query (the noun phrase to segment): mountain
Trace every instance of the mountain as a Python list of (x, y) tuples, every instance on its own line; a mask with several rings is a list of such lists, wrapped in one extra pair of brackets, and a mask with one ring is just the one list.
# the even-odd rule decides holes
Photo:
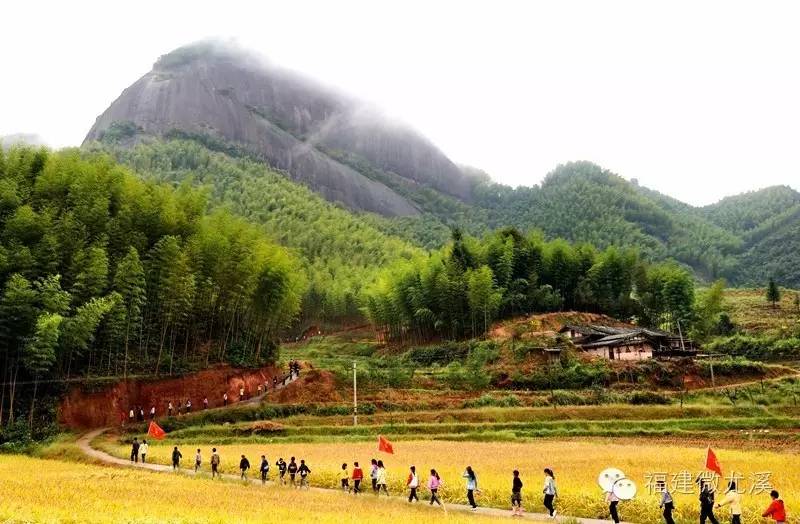
[(701, 282), (722, 278), (735, 285), (761, 285), (772, 276), (785, 286), (800, 286), (800, 193), (784, 185), (730, 197), (710, 206), (695, 207), (632, 182), (589, 161), (568, 162), (555, 168), (540, 184), (516, 189), (497, 184), (479, 169), (457, 166), (421, 135), (384, 117), (366, 105), (287, 70), (280, 69), (243, 50), (213, 43), (186, 46), (159, 58), (152, 70), (128, 88), (97, 120), (87, 136), (83, 148), (101, 147), (143, 174), (176, 184), (189, 180), (210, 187), (218, 202), (260, 223), (284, 244), (301, 250), (313, 275), (311, 287), (317, 309), (357, 310), (360, 288), (374, 276), (376, 268), (424, 249), (435, 249), (449, 240), (452, 227), (478, 237), (505, 226), (602, 248), (610, 246), (633, 247), (650, 261), (673, 259), (690, 268)]
[[(211, 146), (240, 148), (323, 195), (328, 200), (342, 203), (354, 210), (372, 211), (387, 216), (413, 216), (420, 213), (418, 206), (401, 194), (398, 188), (429, 188), (463, 200), (470, 200), (472, 182), (462, 171), (431, 143), (413, 130), (390, 121), (368, 106), (285, 69), (281, 69), (242, 49), (213, 42), (204, 42), (180, 48), (159, 58), (151, 70), (124, 91), (96, 121), (86, 137), (85, 143), (100, 139), (133, 140), (139, 135), (190, 137), (199, 138)], [(361, 170), (354, 166), (365, 165)]]

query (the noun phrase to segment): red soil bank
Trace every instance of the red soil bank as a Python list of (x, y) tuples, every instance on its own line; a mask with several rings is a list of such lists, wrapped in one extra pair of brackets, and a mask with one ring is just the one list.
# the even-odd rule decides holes
[(134, 380), (123, 381), (96, 391), (88, 392), (81, 386), (72, 387), (61, 403), (59, 410), (59, 422), (73, 428), (93, 428), (120, 424), (123, 416), (127, 419), (128, 412), (132, 407), (142, 406), (148, 419), (151, 406), (155, 406), (157, 417), (166, 415), (168, 402), (172, 401), (174, 408), (191, 398), (192, 411), (203, 410), (203, 398), (207, 397), (211, 408), (223, 405), (223, 393), (227, 392), (230, 404), (238, 403), (240, 386), (244, 386), (247, 396), (256, 396), (258, 385), (267, 381), (271, 383), (273, 375), (281, 376), (281, 371), (271, 366), (258, 369), (238, 369), (223, 365), (185, 376), (160, 379)]

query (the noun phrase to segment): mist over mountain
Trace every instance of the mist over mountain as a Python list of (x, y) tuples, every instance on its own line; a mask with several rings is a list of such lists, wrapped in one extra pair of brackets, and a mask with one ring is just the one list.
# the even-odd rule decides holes
[[(389, 121), (372, 108), (292, 72), (271, 65), (259, 57), (241, 49), (214, 42), (205, 42), (180, 48), (158, 59), (152, 70), (126, 89), (97, 120), (85, 140), (97, 140), (112, 132), (123, 136), (137, 132), (157, 136), (181, 134), (238, 146), (322, 194), (328, 200), (340, 202), (353, 209), (370, 211), (389, 216), (418, 215), (418, 208), (389, 185), (430, 187), (445, 194), (468, 200), (471, 194), (471, 183), (458, 167), (425, 138), (412, 130)], [(367, 176), (352, 165), (365, 162), (391, 180), (392, 184)]]
[[(762, 284), (772, 276), (787, 285), (800, 285), (800, 193), (787, 186), (777, 186), (726, 198), (710, 206), (695, 207), (632, 182), (589, 161), (569, 162), (554, 169), (538, 186), (513, 188), (494, 183), (486, 173), (475, 167), (458, 167), (433, 144), (411, 128), (388, 119), (372, 107), (293, 72), (278, 67), (245, 50), (211, 41), (182, 47), (159, 58), (152, 70), (126, 89), (96, 121), (85, 139), (85, 147), (98, 140), (116, 151), (154, 140), (189, 140), (229, 157), (256, 160), (350, 211), (376, 213), (392, 220), (368, 222), (384, 234), (424, 248), (435, 248), (448, 241), (453, 226), (477, 236), (502, 227), (541, 231), (545, 237), (590, 243), (599, 248), (614, 246), (633, 248), (652, 260), (673, 259), (692, 269), (701, 281), (725, 278), (732, 284)], [(286, 197), (276, 202), (264, 197), (261, 204), (276, 212), (301, 216)], [(179, 176), (168, 168), (163, 177), (176, 182), (192, 173), (182, 169)], [(224, 188), (230, 184), (206, 172), (203, 181)], [(321, 238), (310, 243), (315, 257), (327, 257), (314, 247)], [(148, 160), (147, 171), (158, 172), (158, 163)], [(250, 204), (247, 213), (257, 212), (258, 203)], [(270, 183), (263, 183), (258, 191), (270, 191)], [(124, 162), (130, 161), (130, 155), (116, 155)], [(280, 194), (292, 191), (283, 185)]]

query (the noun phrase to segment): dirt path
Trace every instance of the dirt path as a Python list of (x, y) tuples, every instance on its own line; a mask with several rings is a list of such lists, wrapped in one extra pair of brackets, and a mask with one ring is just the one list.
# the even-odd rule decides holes
[[(134, 463), (129, 460), (113, 456), (106, 452), (92, 447), (91, 444), (94, 439), (106, 432), (110, 428), (102, 428), (82, 435), (77, 441), (77, 445), (85, 455), (99, 462), (113, 466), (137, 468), (162, 473), (195, 475), (192, 468), (180, 468), (176, 473), (171, 466), (149, 463)], [(494, 508), (480, 507), (474, 512), (486, 516), (510, 518), (510, 511)], [(554, 522), (574, 521), (584, 524), (607, 524), (611, 521), (585, 518), (578, 518), (558, 515)], [(523, 517), (526, 520), (543, 522), (554, 521), (547, 514), (537, 513), (525, 513)], [(471, 509), (468, 505), (460, 504), (446, 504), (446, 510), (471, 513)], [(222, 478), (227, 481), (242, 482), (239, 476), (230, 474), (221, 474)], [(337, 489), (311, 487), (311, 491), (326, 492), (342, 492)], [(267, 481), (265, 489), (287, 489), (283, 487), (279, 487), (272, 481)], [(249, 478), (249, 482), (257, 485), (261, 484), (260, 478)], [(406, 501), (405, 497), (394, 496), (390, 497), (396, 501)], [(437, 507), (430, 507), (432, 515), (441, 510)], [(427, 506), (421, 502), (420, 505)]]

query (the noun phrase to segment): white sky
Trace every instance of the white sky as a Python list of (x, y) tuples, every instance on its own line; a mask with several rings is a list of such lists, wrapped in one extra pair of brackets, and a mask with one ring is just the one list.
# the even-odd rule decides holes
[(800, 185), (800, 2), (673, 1), (407, 1), (221, 1), (51, 2), (11, 0), (0, 9), (0, 44), (3, 74), (0, 83), (0, 135), (34, 131), (54, 146), (79, 145), (94, 120), (127, 86), (149, 70), (157, 57), (181, 45), (209, 36), (234, 37), (277, 63), (301, 71), (373, 103), (423, 132), (455, 161), (485, 169), (495, 180), (512, 185), (534, 185), (560, 162), (588, 159), (645, 185), (694, 204), (710, 203), (726, 195), (776, 184)]

